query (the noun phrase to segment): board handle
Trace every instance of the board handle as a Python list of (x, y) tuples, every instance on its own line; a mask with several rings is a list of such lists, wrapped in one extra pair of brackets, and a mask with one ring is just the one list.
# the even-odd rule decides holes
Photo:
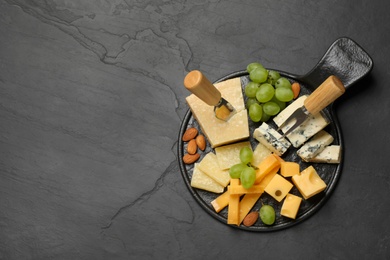
[(314, 115), (318, 113), (334, 101), (344, 93), (346, 89), (342, 82), (335, 75), (331, 75), (311, 94), (306, 99), (304, 102), (304, 105), (307, 111)]
[(338, 77), (347, 89), (352, 85), (368, 74), (373, 68), (374, 64), (372, 59), (364, 49), (351, 39), (346, 37), (343, 37), (336, 40), (329, 48), (313, 69), (303, 76), (298, 76), (297, 79), (309, 84), (309, 85), (316, 86), (320, 85), (324, 80), (331, 75), (334, 75)]

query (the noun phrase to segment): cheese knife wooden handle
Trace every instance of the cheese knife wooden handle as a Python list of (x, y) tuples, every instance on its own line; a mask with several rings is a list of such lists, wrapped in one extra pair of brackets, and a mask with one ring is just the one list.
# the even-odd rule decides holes
[(207, 104), (211, 106), (217, 106), (221, 99), (221, 94), (219, 90), (203, 75), (203, 73), (197, 70), (193, 70), (187, 74), (184, 80), (184, 86), (191, 92)]
[(325, 80), (312, 94), (308, 96), (303, 105), (310, 114), (314, 115), (318, 113), (334, 101), (339, 97), (345, 92), (345, 88), (343, 84), (337, 77), (332, 75)]

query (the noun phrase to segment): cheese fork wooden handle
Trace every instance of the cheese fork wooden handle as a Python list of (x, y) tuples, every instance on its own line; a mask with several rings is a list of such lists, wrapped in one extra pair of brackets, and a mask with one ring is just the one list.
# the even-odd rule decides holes
[(345, 92), (345, 88), (343, 84), (337, 77), (332, 75), (325, 80), (304, 102), (304, 106), (310, 114), (314, 115), (318, 113), (334, 101), (339, 97)]
[(203, 75), (203, 73), (197, 70), (193, 70), (187, 74), (184, 80), (184, 86), (191, 92), (207, 104), (211, 106), (217, 106), (221, 99), (221, 94), (219, 90)]

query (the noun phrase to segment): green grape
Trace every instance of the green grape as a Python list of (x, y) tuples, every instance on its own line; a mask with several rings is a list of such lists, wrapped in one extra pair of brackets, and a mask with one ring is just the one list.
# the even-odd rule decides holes
[(265, 113), (262, 113), (262, 118), (259, 120), (262, 122), (267, 122), (271, 117), (271, 116)]
[(291, 88), (286, 88), (280, 87), (282, 88), (277, 88), (275, 91), (275, 97), (280, 101), (284, 102), (288, 102), (292, 100), (294, 96), (293, 92)]
[(240, 149), (240, 154), (239, 154), (241, 162), (244, 164), (247, 164), (251, 162), (253, 158), (253, 152), (251, 148), (247, 146)]
[(279, 73), (277, 71), (269, 70), (268, 73), (268, 77), (267, 82), (272, 85), (275, 85), (277, 80), (281, 77)]
[(269, 205), (264, 205), (259, 209), (260, 218), (264, 224), (268, 225), (272, 225), (275, 221), (276, 216), (275, 211), (273, 207)]
[(246, 167), (246, 168), (242, 170), (240, 178), (241, 184), (245, 189), (248, 189), (252, 187), (256, 179), (256, 172), (254, 168), (252, 167)]
[(277, 88), (290, 88), (291, 90), (291, 85), (290, 81), (287, 78), (281, 77), (276, 81), (275, 86)]
[(251, 82), (250, 82), (246, 85), (245, 90), (245, 95), (248, 97), (252, 97), (252, 98), (256, 96), (256, 93), (259, 88), (259, 83)]
[(257, 103), (258, 104), (259, 103), (256, 98), (248, 98), (246, 102), (246, 107), (249, 111), (249, 108), (252, 104)]
[(254, 63), (249, 63), (251, 64), (247, 65), (247, 72), (249, 73), (254, 69), (260, 67), (260, 68), (264, 68), (263, 65), (257, 62), (252, 62)]
[(255, 103), (250, 105), (249, 110), (249, 115), (250, 119), (254, 122), (259, 122), (261, 119), (263, 114), (263, 110), (262, 106), (258, 103), (257, 102)]
[(268, 72), (265, 68), (257, 67), (253, 69), (249, 72), (249, 77), (251, 80), (252, 81), (258, 83), (262, 83), (266, 81), (268, 76)]
[(270, 101), (271, 102), (268, 102), (264, 104), (263, 105), (263, 112), (271, 116), (273, 116), (279, 113), (280, 112), (280, 108), (279, 105), (274, 102)]
[(271, 101), (276, 103), (280, 107), (280, 111), (282, 111), (286, 106), (286, 102), (281, 101), (279, 100), (274, 96), (271, 100)]
[(265, 84), (261, 84), (256, 93), (256, 98), (260, 103), (264, 103), (270, 101), (274, 95), (275, 94), (275, 90), (273, 86), (272, 85), (268, 83), (263, 83)]
[(242, 163), (238, 163), (238, 164), (233, 165), (229, 170), (230, 177), (234, 179), (236, 179), (240, 178), (241, 174), (241, 173), (244, 169), (248, 167), (248, 166)]

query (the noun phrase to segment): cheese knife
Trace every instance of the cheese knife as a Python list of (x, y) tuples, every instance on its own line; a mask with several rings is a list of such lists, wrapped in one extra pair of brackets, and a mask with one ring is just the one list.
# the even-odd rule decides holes
[(203, 73), (197, 70), (193, 70), (187, 74), (184, 80), (184, 86), (191, 92), (207, 104), (214, 107), (214, 112), (216, 117), (224, 121), (228, 121), (236, 112), (235, 108), (226, 100), (222, 97), (220, 91), (205, 77)]
[(303, 106), (297, 109), (279, 126), (278, 131), (288, 124), (294, 120), (294, 124), (283, 134), (283, 138), (289, 134), (299, 126), (311, 115), (315, 115), (321, 111), (333, 102), (345, 92), (345, 87), (338, 77), (331, 75), (311, 94), (305, 99)]

